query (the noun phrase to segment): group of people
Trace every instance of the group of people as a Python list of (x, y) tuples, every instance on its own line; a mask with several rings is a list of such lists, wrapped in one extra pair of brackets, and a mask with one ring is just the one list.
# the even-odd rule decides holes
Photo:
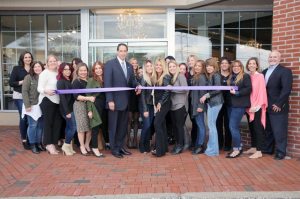
[[(104, 64), (98, 61), (94, 63), (89, 73), (89, 67), (78, 58), (73, 59), (72, 63), (62, 63), (53, 55), (49, 55), (45, 66), (40, 62), (35, 62), (31, 53), (26, 51), (20, 55), (19, 65), (14, 67), (10, 79), (10, 84), (14, 89), (13, 98), (20, 114), (20, 129), (22, 142), (25, 149), (31, 149), (34, 154), (45, 150), (54, 155), (59, 153), (57, 146), (59, 140), (63, 139), (62, 152), (66, 155), (72, 155), (76, 153), (73, 148), (72, 140), (77, 136), (80, 153), (85, 156), (91, 153), (100, 158), (105, 156), (98, 150), (98, 135), (100, 131), (114, 158), (119, 158), (133, 154), (128, 150), (128, 146), (137, 146), (141, 153), (150, 153), (157, 157), (164, 156), (169, 150), (169, 141), (171, 136), (176, 143), (170, 152), (175, 155), (188, 148), (192, 149), (192, 154), (199, 154), (203, 153), (209, 156), (218, 156), (220, 150), (229, 151), (225, 158), (235, 158), (240, 156), (243, 152), (240, 129), (239, 125), (244, 115), (248, 118), (252, 147), (243, 153), (250, 154), (253, 159), (262, 157), (262, 153), (275, 153), (275, 159), (280, 160), (286, 156), (289, 98), (292, 87), (292, 74), (291, 70), (279, 64), (282, 55), (277, 51), (272, 51), (269, 56), (269, 62), (270, 66), (261, 73), (258, 59), (254, 57), (249, 58), (245, 67), (240, 60), (231, 61), (224, 56), (219, 60), (213, 57), (206, 60), (199, 59), (194, 55), (190, 55), (185, 63), (178, 64), (174, 57), (158, 58), (153, 63), (150, 59), (145, 61), (141, 71), (135, 58), (126, 61), (128, 48), (126, 44), (120, 43), (117, 47), (117, 56)], [(96, 88), (116, 88), (131, 87), (135, 90), (113, 91), (90, 93), (57, 94), (56, 90)], [(208, 86), (215, 90), (189, 90), (187, 86)], [(186, 125), (188, 114), (192, 123), (192, 131), (188, 132)], [(139, 116), (142, 118), (142, 130), (138, 141)], [(217, 86), (231, 86), (231, 90), (219, 90)], [(172, 85), (178, 87), (183, 86), (182, 90), (172, 89)], [(159, 87), (170, 87), (170, 89), (160, 89)]]

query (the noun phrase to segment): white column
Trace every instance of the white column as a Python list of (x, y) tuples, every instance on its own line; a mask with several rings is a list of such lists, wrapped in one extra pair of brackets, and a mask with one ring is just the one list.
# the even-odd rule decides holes
[(88, 56), (88, 50), (89, 32), (89, 10), (87, 9), (81, 9), (81, 58), (83, 61), (84, 62), (88, 64), (89, 63)]
[(168, 8), (167, 11), (167, 30), (168, 48), (168, 55), (174, 56), (176, 59), (175, 54), (175, 9), (171, 8)]

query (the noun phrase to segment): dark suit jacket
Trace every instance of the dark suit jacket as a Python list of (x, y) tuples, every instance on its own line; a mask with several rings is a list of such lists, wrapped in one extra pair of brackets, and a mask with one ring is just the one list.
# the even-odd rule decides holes
[[(127, 79), (117, 58), (116, 58), (109, 61), (105, 64), (104, 71), (104, 86), (105, 88), (114, 87), (136, 87), (138, 84), (134, 75), (133, 69), (132, 65), (128, 62), (126, 60), (127, 74)], [(129, 95), (129, 91), (116, 91), (114, 92), (106, 92), (106, 97), (107, 109), (108, 107), (108, 102), (114, 101), (115, 105), (115, 110), (121, 111), (126, 109), (128, 105)]]
[[(278, 114), (283, 113), (288, 113), (289, 107), (289, 96), (291, 92), (292, 86), (292, 81), (293, 79), (291, 70), (279, 64), (272, 73), (269, 78), (268, 82), (266, 86), (268, 101), (268, 106), (267, 111), (270, 113)], [(277, 113), (272, 110), (272, 105), (274, 104), (282, 109), (282, 111)], [(264, 69), (263, 74), (265, 75), (268, 69)]]

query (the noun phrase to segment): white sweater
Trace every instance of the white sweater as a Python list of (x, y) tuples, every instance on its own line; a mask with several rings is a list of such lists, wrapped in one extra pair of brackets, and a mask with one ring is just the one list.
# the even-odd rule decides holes
[(54, 72), (47, 69), (45, 69), (39, 76), (38, 87), (37, 89), (40, 94), (39, 97), (39, 104), (41, 103), (44, 97), (46, 97), (51, 101), (56, 104), (59, 104), (59, 96), (56, 94), (51, 96), (45, 93), (45, 90), (56, 90), (57, 88), (57, 82), (56, 75), (57, 77), (57, 72)]

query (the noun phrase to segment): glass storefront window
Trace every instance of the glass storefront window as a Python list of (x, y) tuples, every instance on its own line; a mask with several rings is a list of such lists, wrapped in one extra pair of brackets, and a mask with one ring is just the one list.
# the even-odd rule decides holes
[[(167, 34), (166, 28), (167, 26), (167, 20), (165, 12), (161, 14), (157, 13), (139, 13), (139, 10), (126, 10), (120, 13), (110, 14), (101, 13), (91, 14), (90, 17), (90, 39), (145, 39), (162, 38), (166, 38)], [(126, 12), (133, 12), (127, 15)], [(115, 10), (111, 12), (116, 12)]]
[[(80, 56), (80, 15), (76, 14), (69, 14), (49, 15), (45, 14), (39, 15), (18, 15), (0, 16), (1, 25), (0, 30), (1, 44), (0, 49), (1, 55), (1, 59), (0, 96), (1, 110), (16, 110), (15, 106), (12, 99), (12, 93), (13, 89), (8, 85), (10, 74), (14, 66), (17, 65), (20, 54), (26, 50), (30, 51), (32, 53), (35, 60), (45, 62), (46, 56), (44, 55), (52, 53), (59, 56), (58, 57), (63, 61), (71, 62), (72, 58)], [(55, 40), (51, 43), (49, 40), (51, 37)], [(46, 42), (48, 38), (48, 49), (46, 49)], [(46, 21), (47, 25), (45, 28), (45, 22)], [(61, 34), (61, 38), (57, 35)]]
[(175, 52), (176, 60), (179, 62), (186, 62), (187, 56), (193, 54), (197, 56), (202, 59), (206, 59), (213, 56), (219, 57), (221, 52), (221, 29), (222, 19), (221, 21), (222, 14), (213, 12), (214, 13), (176, 13), (175, 22), (175, 43), (176, 47)]
[[(128, 60), (133, 57), (137, 59), (140, 66), (142, 66), (145, 60), (149, 59), (150, 60), (155, 61), (155, 59), (159, 57), (164, 58), (167, 56), (167, 42), (129, 42), (125, 44), (129, 45), (128, 46), (128, 56), (127, 58)], [(116, 47), (119, 43), (107, 43), (103, 44), (95, 43), (91, 43), (89, 49), (89, 56), (90, 63), (89, 61), (89, 66), (92, 66), (95, 61), (100, 61), (104, 63), (105, 63), (109, 60), (115, 58), (117, 52)]]
[[(257, 53), (266, 50), (270, 50), (272, 42), (272, 12), (268, 11), (256, 12), (257, 11), (239, 12), (225, 12), (223, 14), (223, 20), (224, 24), (222, 24), (222, 12), (212, 12), (186, 13), (180, 12), (176, 13), (175, 17), (176, 51), (176, 59), (181, 62), (181, 61), (185, 62), (188, 55), (193, 54), (197, 55), (201, 59), (205, 59), (209, 57), (220, 57), (221, 55), (229, 57), (231, 59), (245, 59), (237, 56), (243, 56), (244, 49), (248, 49), (250, 47), (253, 56), (259, 55), (263, 60), (266, 53)], [(224, 27), (223, 31), (220, 27)], [(220, 52), (222, 48), (224, 52)], [(248, 56), (252, 56), (249, 53)], [(223, 39), (222, 36), (222, 31), (223, 33)]]
[[(253, 54), (248, 54), (248, 56), (256, 56), (258, 51), (265, 50), (269, 50), (272, 43), (272, 12), (264, 11), (266, 12), (224, 12), (224, 49), (223, 54), (233, 59), (243, 59), (245, 58), (238, 57), (237, 54), (240, 56), (242, 52), (247, 52), (243, 49), (247, 49), (248, 47), (252, 47), (250, 52), (255, 52), (255, 48), (257, 52)], [(238, 54), (236, 49), (232, 47), (237, 48), (240, 43), (239, 52)], [(265, 53), (262, 54), (265, 55)]]
[(47, 29), (48, 27), (48, 54), (53, 54), (57, 56), (61, 60), (66, 62), (70, 62), (75, 57), (79, 57), (80, 55), (81, 35), (80, 32), (80, 15), (49, 15), (48, 18)]

